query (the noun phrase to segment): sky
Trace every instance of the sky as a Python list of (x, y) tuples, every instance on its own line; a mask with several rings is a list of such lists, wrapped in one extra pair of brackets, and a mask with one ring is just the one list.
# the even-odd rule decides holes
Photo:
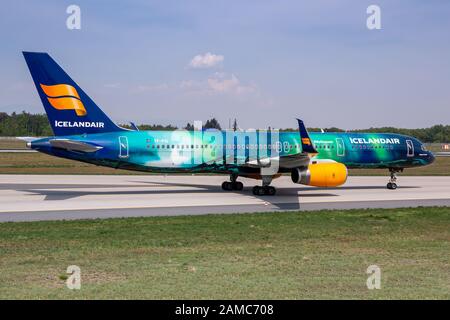
[[(450, 0), (413, 0), (379, 1), (351, 0), (271, 1), (257, 0), (147, 1), (143, 0), (105, 1), (30, 1), (16, 0), (2, 3), (0, 7), (0, 111), (40, 113), (44, 111), (20, 51), (48, 52), (100, 107), (117, 123), (127, 122), (184, 125), (188, 122), (216, 117), (225, 128), (230, 119), (237, 118), (240, 128), (296, 127), (295, 117), (302, 118), (309, 127), (337, 127), (349, 129), (389, 126), (408, 128), (421, 128), (439, 124), (450, 124)], [(381, 12), (381, 30), (369, 30), (366, 25), (368, 5), (379, 5)], [(67, 7), (72, 4), (79, 6), (81, 13), (81, 29), (69, 30), (66, 25)]]

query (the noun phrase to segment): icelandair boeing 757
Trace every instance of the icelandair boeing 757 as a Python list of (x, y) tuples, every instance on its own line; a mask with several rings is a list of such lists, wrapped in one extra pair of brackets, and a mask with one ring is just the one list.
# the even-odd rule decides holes
[(222, 184), (223, 190), (243, 190), (243, 184), (236, 178), (245, 177), (262, 180), (262, 185), (253, 187), (254, 195), (275, 195), (276, 189), (270, 185), (273, 179), (289, 172), (294, 183), (320, 187), (334, 187), (344, 184), (347, 178), (347, 168), (384, 168), (389, 170), (390, 178), (387, 188), (396, 189), (396, 174), (406, 168), (423, 166), (434, 162), (434, 156), (415, 138), (397, 134), (363, 133), (308, 133), (303, 121), (298, 120), (298, 132), (280, 132), (272, 130), (223, 131), (198, 129), (191, 131), (180, 130), (172, 131), (139, 131), (136, 126), (131, 130), (117, 126), (62, 69), (47, 53), (23, 52), (24, 56), (44, 107), (55, 136), (28, 141), (28, 147), (50, 155), (108, 167), (149, 172), (168, 173), (216, 173), (230, 175), (230, 180)]

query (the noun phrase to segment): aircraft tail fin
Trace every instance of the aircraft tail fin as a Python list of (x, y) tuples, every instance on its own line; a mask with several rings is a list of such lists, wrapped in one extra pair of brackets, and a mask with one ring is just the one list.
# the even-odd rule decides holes
[(301, 142), (302, 148), (302, 152), (309, 153), (317, 154), (318, 153), (314, 146), (312, 141), (306, 128), (302, 120), (298, 119), (297, 119), (299, 127), (299, 131)]
[(58, 136), (109, 132), (126, 130), (116, 125), (95, 103), (47, 53), (27, 52), (23, 52), (24, 57), (46, 112), (54, 134)]

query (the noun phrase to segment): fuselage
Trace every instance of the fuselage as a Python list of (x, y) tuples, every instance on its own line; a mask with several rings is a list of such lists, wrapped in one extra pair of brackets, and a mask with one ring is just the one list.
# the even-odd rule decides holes
[[(118, 132), (69, 136), (55, 138), (85, 142), (99, 147), (99, 151), (88, 153), (73, 151), (52, 147), (49, 142), (53, 137), (33, 141), (30, 147), (39, 151), (56, 156), (116, 168), (132, 170), (167, 173), (180, 172), (251, 173), (253, 169), (245, 164), (255, 159), (287, 156), (297, 154), (302, 151), (299, 132), (280, 132), (276, 138), (265, 131), (253, 135), (246, 132), (217, 131), (210, 133), (202, 131), (122, 131)], [(330, 133), (310, 133), (311, 140), (318, 153), (312, 160), (333, 160), (341, 163), (350, 168), (380, 168), (399, 169), (427, 165), (434, 161), (434, 155), (427, 150), (421, 142), (415, 138), (403, 135), (384, 133)], [(280, 167), (279, 173), (290, 171)]]

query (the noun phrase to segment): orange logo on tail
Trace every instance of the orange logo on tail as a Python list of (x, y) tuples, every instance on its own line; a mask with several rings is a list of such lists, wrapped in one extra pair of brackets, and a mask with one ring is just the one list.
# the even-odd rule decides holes
[(302, 138), (302, 143), (307, 145), (311, 145), (311, 142), (309, 138)]
[(50, 85), (46, 85), (40, 84), (43, 91), (46, 95), (49, 102), (52, 107), (59, 110), (74, 110), (78, 116), (86, 116), (87, 112), (75, 88), (72, 86), (65, 84)]

